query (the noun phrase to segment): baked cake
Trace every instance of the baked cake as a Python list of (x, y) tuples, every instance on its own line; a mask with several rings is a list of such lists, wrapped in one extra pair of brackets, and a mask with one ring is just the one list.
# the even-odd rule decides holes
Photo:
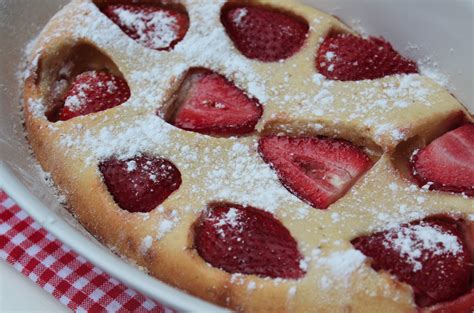
[(149, 271), (150, 275), (208, 301), (239, 311), (257, 312), (470, 312), (474, 306), (474, 131), (473, 116), (443, 86), (431, 78), (420, 74), (417, 63), (403, 56), (381, 37), (362, 37), (334, 17), (307, 6), (285, 0), (241, 2), (203, 1), (137, 1), (74, 0), (52, 18), (36, 40), (29, 56), (29, 70), (24, 86), (24, 113), (28, 138), (39, 163), (52, 177), (72, 213), (87, 230), (115, 252)]

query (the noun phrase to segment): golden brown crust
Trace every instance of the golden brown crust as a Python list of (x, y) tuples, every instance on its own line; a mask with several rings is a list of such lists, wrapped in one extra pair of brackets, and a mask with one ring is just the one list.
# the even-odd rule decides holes
[[(301, 51), (284, 62), (275, 64), (244, 60), (225, 38), (219, 22), (219, 6), (190, 1), (184, 2), (191, 19), (191, 27), (183, 41), (171, 52), (156, 52), (142, 47), (127, 37), (89, 1), (73, 1), (52, 19), (42, 32), (30, 57), (32, 68), (30, 77), (25, 81), (24, 104), (26, 130), (35, 155), (45, 171), (50, 172), (56, 185), (67, 198), (68, 207), (84, 227), (105, 244), (145, 268), (155, 277), (209, 301), (241, 311), (271, 312), (415, 312), (411, 288), (386, 274), (374, 272), (366, 261), (360, 261), (350, 245), (352, 238), (385, 226), (387, 219), (398, 222), (437, 213), (464, 214), (473, 213), (472, 200), (455, 195), (420, 190), (403, 175), (404, 141), (427, 141), (435, 135), (446, 120), (460, 112), (471, 118), (462, 106), (444, 89), (428, 78), (416, 75), (406, 78), (394, 76), (372, 81), (350, 82), (328, 82), (315, 75), (313, 61), (319, 39), (331, 30), (350, 31), (335, 18), (297, 3), (281, 1), (261, 1), (294, 12), (307, 20), (311, 27), (310, 35)], [(209, 67), (224, 74), (265, 104), (264, 116), (256, 128), (263, 132), (336, 136), (369, 148), (378, 159), (377, 164), (342, 198), (325, 211), (312, 209), (286, 191), (269, 172), (255, 150), (256, 135), (238, 139), (213, 138), (176, 129), (155, 116), (155, 111), (163, 105), (187, 69), (196, 66)], [(307, 275), (298, 281), (272, 280), (250, 275), (232, 275), (206, 264), (193, 249), (192, 225), (205, 205), (214, 200), (244, 201), (272, 212), (291, 231), (308, 263)], [(183, 177), (183, 184), (160, 208), (148, 213), (129, 213), (120, 209), (109, 194), (96, 167), (100, 159), (115, 153), (130, 153), (125, 133), (150, 138), (138, 144), (139, 152), (161, 155), (177, 165)], [(50, 123), (43, 114), (54, 108), (51, 89), (61, 68), (77, 47), (85, 43), (97, 50), (90, 57), (91, 64), (112, 62), (105, 67), (123, 74), (131, 88), (132, 96), (126, 104), (112, 109), (63, 122)], [(235, 178), (232, 173), (236, 163), (243, 164), (244, 171), (254, 169), (250, 163), (258, 164), (257, 182), (229, 182), (227, 200), (212, 187), (216, 165), (227, 171), (225, 177)], [(228, 44), (227, 48), (215, 41), (217, 53), (227, 53), (241, 64), (228, 64), (226, 58), (211, 54), (208, 58), (191, 55), (199, 52), (197, 41), (211, 37)], [(338, 254), (354, 267), (341, 274), (327, 262)], [(267, 187), (275, 192), (276, 207), (263, 207), (267, 200), (259, 197), (258, 190), (265, 194)], [(331, 96), (330, 105), (325, 106), (313, 101), (323, 91)], [(361, 108), (361, 103), (375, 102), (379, 97), (387, 100), (383, 107)], [(410, 103), (408, 108), (398, 108), (394, 103), (403, 99)], [(103, 149), (108, 139), (112, 139), (116, 149)], [(163, 221), (168, 221), (172, 229), (159, 229)], [(411, 94), (420, 88), (428, 92), (422, 95)], [(417, 85), (401, 90), (401, 83)], [(385, 97), (387, 91), (398, 93), (395, 97)], [(288, 94), (305, 96), (287, 98)], [(209, 33), (212, 28), (219, 29), (214, 33)]]

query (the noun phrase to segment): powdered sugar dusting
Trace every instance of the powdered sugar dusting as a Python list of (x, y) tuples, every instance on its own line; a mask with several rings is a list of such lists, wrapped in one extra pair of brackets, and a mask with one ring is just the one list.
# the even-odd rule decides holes
[(136, 161), (132, 160), (126, 163), (127, 167), (127, 171), (130, 172), (132, 172), (137, 169), (137, 166)]
[(296, 294), (297, 290), (297, 287), (295, 286), (293, 286), (289, 288), (288, 292), (288, 296), (289, 298), (293, 298)]
[(321, 257), (316, 260), (316, 266), (322, 266), (328, 268), (330, 276), (322, 276), (320, 282), (321, 288), (326, 289), (333, 284), (335, 280), (341, 282), (347, 286), (350, 280), (352, 273), (358, 269), (362, 266), (366, 258), (360, 251), (354, 249), (350, 249), (345, 251), (340, 251), (334, 252), (329, 255), (325, 257)]
[[(418, 74), (394, 75), (377, 80), (370, 80), (351, 82), (342, 82), (327, 80), (322, 74), (312, 74), (312, 76), (300, 82), (307, 87), (304, 92), (295, 91), (290, 82), (273, 87), (272, 91), (276, 94), (276, 105), (272, 107), (272, 116), (279, 117), (283, 115), (290, 115), (291, 119), (300, 120), (320, 120), (325, 121), (337, 129), (337, 123), (356, 123), (360, 125), (360, 121), (364, 122), (365, 127), (376, 142), (383, 146), (400, 142), (406, 139), (411, 135), (408, 125), (415, 118), (408, 114), (409, 110), (423, 110), (422, 112), (430, 112), (424, 108), (432, 106), (433, 95), (441, 91), (441, 87), (432, 84), (430, 80)], [(331, 58), (332, 54), (328, 53), (327, 58)], [(401, 118), (406, 116), (406, 120)]]
[(157, 228), (157, 233), (156, 237), (159, 241), (161, 239), (175, 227), (178, 223), (180, 219), (179, 213), (175, 210), (172, 210), (168, 218), (165, 218), (160, 221)]
[(255, 282), (254, 281), (250, 281), (247, 285), (247, 289), (248, 291), (252, 291), (256, 289), (257, 286)]
[[(251, 151), (246, 145), (236, 142), (230, 151), (226, 152), (219, 147), (207, 150), (204, 154), (217, 156), (228, 154), (229, 160), (226, 167), (220, 166), (219, 162), (213, 163), (208, 163), (210, 167), (204, 175), (203, 183), (210, 194), (212, 194), (214, 199), (220, 201), (230, 201), (244, 205), (251, 205), (272, 212), (291, 203), (295, 205), (300, 202), (281, 185), (275, 173), (268, 164), (264, 163), (256, 153)], [(196, 192), (196, 198), (203, 192), (202, 188), (197, 188), (192, 192)]]
[(242, 19), (248, 14), (248, 10), (245, 8), (237, 8), (236, 11), (236, 13), (233, 19), (233, 21), (236, 25), (240, 25), (242, 23)]
[(45, 115), (46, 109), (42, 101), (35, 99), (30, 98), (29, 100), (28, 98), (28, 107), (33, 116), (37, 118), (45, 118)]
[(225, 233), (223, 228), (222, 226), (226, 225), (233, 229), (235, 232), (235, 230), (239, 233), (243, 231), (243, 226), (240, 221), (240, 215), (239, 211), (235, 208), (230, 208), (223, 216), (219, 218), (218, 217), (216, 222), (215, 220), (214, 227), (216, 228), (217, 232), (221, 237), (225, 237)]
[(150, 249), (152, 245), (153, 239), (151, 236), (147, 235), (142, 241), (142, 242), (139, 248), (141, 253), (144, 254)]
[(442, 86), (447, 87), (448, 87), (449, 83), (449, 76), (445, 75), (435, 68), (426, 66), (420, 66), (420, 72), (421, 74), (430, 78)]
[(402, 257), (409, 263), (413, 265), (413, 270), (418, 271), (422, 269), (422, 257), (424, 251), (429, 251), (434, 255), (438, 255), (449, 254), (456, 255), (462, 251), (462, 245), (457, 237), (449, 233), (443, 231), (437, 226), (422, 224), (417, 225), (411, 225), (407, 227), (396, 228), (389, 231), (385, 234), (383, 243), (385, 247), (394, 249), (399, 252)]
[(430, 91), (427, 89), (422, 87), (422, 83), (420, 80), (418, 75), (402, 75), (399, 81), (399, 86), (389, 85), (385, 88), (385, 92), (388, 96), (393, 97), (399, 97), (404, 95), (411, 96), (422, 102), (426, 103), (427, 106), (429, 103), (426, 99), (426, 97)]
[[(74, 93), (67, 96), (65, 100), (64, 106), (68, 108), (72, 111), (78, 110), (80, 108), (89, 101), (90, 95), (94, 93), (97, 88), (103, 89), (107, 94), (113, 95), (118, 89), (117, 82), (115, 78), (105, 81), (105, 87), (103, 82), (98, 78), (98, 72), (94, 71), (89, 71), (91, 72), (87, 72), (87, 79), (91, 82), (89, 83), (84, 82), (74, 85)], [(60, 94), (60, 90), (57, 94)], [(60, 88), (63, 90), (64, 88)]]
[(172, 16), (169, 12), (160, 10), (156, 11), (133, 11), (122, 7), (118, 7), (113, 11), (118, 17), (121, 23), (136, 33), (136, 41), (150, 48), (155, 49), (165, 48), (178, 38), (177, 32), (178, 26), (176, 17)]
[(335, 57), (335, 53), (331, 51), (327, 51), (325, 55), (326, 60), (330, 62)]
[(376, 123), (372, 124), (369, 121), (371, 120), (366, 120), (366, 125), (370, 125), (375, 127), (375, 135), (377, 138), (381, 138), (384, 134), (389, 134), (390, 136), (393, 140), (398, 142), (406, 139), (405, 135), (402, 131), (392, 124), (389, 123), (379, 124)]
[(150, 116), (129, 124), (125, 122), (113, 124), (102, 128), (96, 133), (88, 129), (76, 135), (72, 134), (62, 134), (59, 142), (67, 148), (73, 148), (90, 154), (86, 161), (89, 165), (95, 160), (100, 160), (115, 155), (122, 159), (131, 158), (141, 153), (148, 151), (153, 147), (160, 145), (167, 141), (171, 126), (165, 123), (156, 116)]

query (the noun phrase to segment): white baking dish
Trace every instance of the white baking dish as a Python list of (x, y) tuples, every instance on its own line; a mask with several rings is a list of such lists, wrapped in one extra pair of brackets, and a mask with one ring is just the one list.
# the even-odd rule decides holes
[[(99, 243), (83, 229), (59, 203), (52, 190), (45, 182), (34, 160), (30, 157), (21, 122), (17, 76), (22, 50), (47, 21), (68, 0), (47, 0), (43, 1), (21, 0), (0, 0), (0, 37), (2, 41), (0, 52), (0, 185), (11, 197), (35, 219), (58, 238), (93, 263), (121, 281), (164, 304), (179, 310), (188, 311), (217, 311), (217, 307), (179, 291), (145, 274), (113, 254)], [(426, 60), (430, 57), (428, 66), (432, 68), (436, 64), (438, 70), (450, 77), (449, 89), (474, 113), (473, 54), (473, 20), (474, 2), (467, 0), (463, 1), (435, 0), (305, 0), (306, 3), (338, 16), (357, 30), (363, 29), (367, 34), (383, 36), (405, 55), (418, 60)]]

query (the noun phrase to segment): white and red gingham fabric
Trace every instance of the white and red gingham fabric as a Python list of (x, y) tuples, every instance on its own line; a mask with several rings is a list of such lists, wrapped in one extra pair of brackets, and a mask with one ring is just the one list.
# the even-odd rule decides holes
[(125, 286), (93, 265), (56, 239), (30, 217), (9, 198), (7, 194), (0, 190), (0, 259), (6, 261), (65, 305), (76, 312), (173, 312), (148, 298)]

